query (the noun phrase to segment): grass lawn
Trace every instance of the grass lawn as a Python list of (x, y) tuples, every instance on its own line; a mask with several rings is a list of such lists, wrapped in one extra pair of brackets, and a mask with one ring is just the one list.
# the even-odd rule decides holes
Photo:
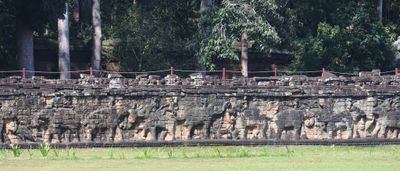
[(15, 157), (12, 150), (0, 150), (0, 170), (8, 171), (15, 170), (41, 170), (39, 171), (50, 170), (58, 171), (67, 170), (174, 170), (286, 170), (372, 170), (376, 171), (385, 170), (400, 170), (400, 146), (371, 146), (367, 147), (325, 146), (280, 146), (236, 147), (183, 147), (141, 148), (118, 148), (84, 149), (51, 149), (45, 158), (39, 149), (23, 150), (14, 150), (14, 152), (22, 152), (19, 157)]

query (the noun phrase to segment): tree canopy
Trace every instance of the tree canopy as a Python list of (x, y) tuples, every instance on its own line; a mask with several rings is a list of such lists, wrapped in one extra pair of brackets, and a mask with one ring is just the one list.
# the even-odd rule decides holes
[(212, 69), (215, 69), (215, 58), (229, 59), (234, 60), (239, 60), (239, 54), (235, 52), (239, 47), (241, 35), (242, 33), (246, 33), (249, 35), (250, 43), (253, 48), (263, 52), (269, 52), (274, 46), (276, 44), (280, 42), (280, 38), (274, 26), (271, 25), (268, 19), (272, 20), (275, 18), (268, 18), (268, 15), (262, 15), (269, 12), (270, 12), (274, 15), (280, 15), (275, 11), (276, 7), (272, 0), (258, 0), (252, 1), (236, 0), (238, 1), (223, 0), (220, 6), (211, 19), (212, 30), (210, 35), (202, 40), (202, 41), (198, 55), (201, 63)]
[[(396, 56), (400, 56), (400, 44), (398, 38), (400, 34), (400, 0), (378, 0), (374, 1), (342, 0), (311, 0), (305, 1), (283, 0), (177, 0), (173, 1), (153, 0), (102, 0), (101, 4), (102, 44), (102, 66), (112, 63), (119, 65), (122, 71), (145, 71), (163, 69), (173, 66), (177, 68), (188, 69), (219, 69), (220, 64), (226, 62), (238, 64), (240, 59), (241, 35), (245, 32), (248, 36), (248, 45), (249, 51), (259, 53), (264, 58), (270, 58), (271, 54), (284, 52), (292, 57), (291, 63), (287, 67), (292, 70), (318, 70), (324, 67), (329, 70), (344, 72), (353, 72), (377, 68), (383, 70), (391, 70), (398, 65)], [(0, 70), (16, 69), (17, 61), (15, 57), (18, 51), (17, 41), (16, 23), (21, 22), (33, 29), (33, 39), (57, 40), (57, 19), (63, 16), (66, 1), (71, 7), (70, 16), (74, 11), (74, 2), (82, 19), (70, 23), (70, 31), (71, 43), (80, 45), (84, 48), (91, 49), (92, 40), (92, 28), (90, 17), (92, 0), (0, 0), (0, 9)], [(382, 10), (378, 10), (380, 2), (383, 2)], [(249, 62), (254, 57), (250, 53)]]

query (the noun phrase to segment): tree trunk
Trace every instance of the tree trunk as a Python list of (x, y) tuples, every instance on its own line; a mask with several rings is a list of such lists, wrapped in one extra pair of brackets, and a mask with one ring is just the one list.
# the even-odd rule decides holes
[[(201, 0), (200, 5), (200, 12), (202, 19), (201, 21), (200, 19), (200, 31), (202, 38), (203, 39), (207, 39), (211, 33), (211, 28), (209, 24), (210, 23), (206, 23), (206, 19), (211, 16), (211, 11), (214, 5), (214, 0)], [(207, 69), (207, 67), (206, 66), (199, 63), (198, 62), (198, 66), (196, 66), (199, 70), (206, 71)]]
[(100, 70), (101, 55), (102, 45), (102, 38), (101, 21), (100, 0), (93, 0), (92, 3), (92, 22), (94, 30), (93, 41), (93, 48), (92, 57), (91, 62), (92, 60), (92, 66), (94, 70)]
[(73, 7), (72, 12), (73, 18), (75, 22), (78, 22), (80, 18), (80, 7), (79, 0), (74, 0), (73, 3)]
[(27, 72), (26, 74), (26, 78), (31, 78), (34, 74), (34, 72), (30, 72), (28, 71), (33, 71), (35, 70), (34, 65), (34, 51), (33, 46), (34, 48), (33, 36), (33, 32), (32, 28), (22, 21), (20, 20), (22, 19), (17, 19), (16, 29), (17, 49), (17, 56), (18, 68), (22, 70), (22, 68), (26, 68)]
[(79, 19), (81, 22), (88, 23), (92, 20), (92, 0), (79, 0)]
[(378, 5), (378, 12), (380, 21), (383, 21), (383, 12), (384, 0), (379, 0)]
[[(200, 13), (201, 15), (204, 19), (211, 14), (211, 11), (214, 5), (213, 0), (201, 0), (200, 7)], [(201, 31), (203, 37), (204, 35), (204, 38), (208, 38), (209, 34), (210, 36), (211, 28), (208, 23), (204, 23), (204, 20), (201, 24)]]
[(200, 12), (202, 13), (206, 12), (206, 13), (210, 11), (214, 3), (213, 4), (213, 0), (201, 0), (200, 7)]
[(241, 70), (243, 77), (248, 77), (248, 36), (246, 32), (243, 32), (241, 38)]
[(70, 69), (70, 57), (69, 36), (69, 26), (68, 7), (68, 3), (65, 3), (66, 7), (65, 12), (63, 15), (64, 19), (60, 18), (58, 20), (58, 33), (59, 53), (59, 59), (58, 61), (59, 63), (60, 79), (69, 79), (71, 78)]

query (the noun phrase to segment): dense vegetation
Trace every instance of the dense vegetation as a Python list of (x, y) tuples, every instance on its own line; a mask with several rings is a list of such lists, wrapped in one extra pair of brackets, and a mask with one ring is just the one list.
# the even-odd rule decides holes
[[(185, 69), (217, 69), (222, 63), (227, 64), (232, 63), (239, 65), (240, 58), (247, 57), (247, 51), (262, 53), (265, 58), (270, 57), (272, 52), (284, 52), (290, 54), (293, 58), (290, 69), (295, 70), (318, 70), (323, 67), (331, 70), (349, 72), (379, 68), (383, 70), (391, 70), (397, 65), (396, 56), (399, 56), (400, 44), (397, 39), (400, 34), (400, 0), (309, 0), (305, 1), (283, 0), (177, 0), (171, 1), (151, 0), (13, 0), (0, 0), (0, 70), (19, 69), (30, 64), (29, 60), (34, 58), (33, 50), (29, 51), (30, 46), (34, 48), (36, 40), (60, 40), (60, 24), (57, 30), (57, 20), (66, 20), (62, 13), (67, 13), (71, 20), (68, 26), (70, 43), (93, 49), (92, 65), (96, 66), (96, 51), (101, 51), (101, 63), (103, 70), (106, 63), (115, 63), (120, 66), (122, 71), (143, 71), (164, 69), (168, 66)], [(99, 1), (100, 8), (94, 6)], [(101, 12), (101, 18), (95, 15)], [(250, 54), (249, 61), (253, 60)]]

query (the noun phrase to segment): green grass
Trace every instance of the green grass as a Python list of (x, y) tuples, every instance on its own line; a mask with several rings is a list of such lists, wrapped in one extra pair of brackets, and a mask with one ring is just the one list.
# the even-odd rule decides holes
[(113, 148), (91, 149), (50, 149), (47, 156), (42, 156), (40, 149), (24, 149), (19, 157), (15, 157), (12, 150), (0, 150), (0, 164), (1, 170), (55, 170), (59, 171), (66, 170), (364, 170), (400, 170), (400, 146), (344, 147), (346, 146), (280, 146), (276, 147), (272, 146), (254, 147), (224, 147), (220, 146), (212, 147), (178, 147), (170, 148), (166, 147), (158, 148)]

